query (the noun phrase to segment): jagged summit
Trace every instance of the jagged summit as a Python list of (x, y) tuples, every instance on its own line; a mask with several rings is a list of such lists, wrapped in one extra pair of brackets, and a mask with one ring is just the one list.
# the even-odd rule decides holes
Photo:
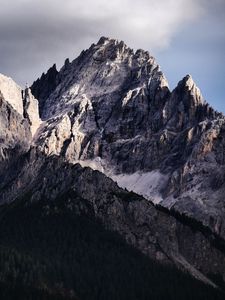
[(193, 79), (191, 75), (192, 74), (186, 74), (188, 75), (184, 76), (183, 80), (186, 82), (190, 83), (192, 86), (194, 83)]
[(102, 36), (101, 38), (100, 36), (99, 42), (98, 40), (97, 45), (103, 45), (109, 42), (115, 43), (119, 43), (120, 42), (116, 39), (104, 36)]
[(92, 44), (95, 46), (100, 46), (98, 45), (105, 46), (109, 44), (112, 46), (123, 46), (127, 48), (129, 47), (125, 44), (125, 42), (123, 41), (118, 39), (102, 36), (96, 44)]
[(155, 60), (150, 54), (144, 51), (138, 51), (135, 53), (122, 42), (113, 39), (101, 38), (97, 44), (93, 44), (89, 49), (81, 53), (79, 57), (70, 63), (65, 64), (59, 72), (52, 68), (38, 81), (33, 84), (31, 88), (34, 94), (39, 100), (41, 104), (40, 107), (41, 118), (46, 119), (62, 110), (62, 107), (70, 109), (71, 105), (80, 98), (84, 98), (93, 99), (99, 96), (103, 101), (103, 95), (106, 102), (112, 93), (118, 94), (122, 91), (139, 88), (144, 88), (150, 85), (149, 93), (153, 95), (156, 88), (160, 85), (160, 88), (164, 87), (168, 87), (167, 81)]
[[(126, 89), (121, 87), (123, 83), (129, 85), (142, 80), (147, 80), (152, 88), (153, 86), (153, 91), (148, 92), (154, 96), (154, 85), (160, 85), (161, 88), (166, 87), (169, 93), (169, 86), (165, 76), (162, 72), (154, 57), (153, 57), (146, 51), (139, 49), (135, 52), (122, 41), (102, 36), (97, 43), (92, 45), (88, 50), (82, 52), (80, 56), (70, 63), (68, 58), (59, 72), (54, 65), (31, 86), (32, 92), (35, 97), (39, 99), (39, 106), (41, 117), (44, 119), (49, 118), (45, 111), (49, 111), (48, 105), (52, 114), (56, 112), (57, 103), (56, 98), (67, 98), (63, 94), (64, 90), (69, 90), (69, 86), (76, 86), (77, 94), (75, 92), (75, 97), (78, 98), (80, 93), (84, 95), (100, 93), (103, 94), (108, 93), (109, 87), (116, 89)], [(192, 79), (191, 75), (187, 75), (180, 81), (176, 90), (186, 88), (195, 99), (195, 105), (203, 105), (205, 102), (200, 91)], [(54, 109), (49, 98), (53, 92)], [(76, 77), (77, 70), (80, 70), (77, 75)], [(104, 88), (104, 84), (108, 85)], [(96, 68), (99, 71), (96, 73)], [(55, 87), (58, 87), (57, 92)], [(73, 97), (71, 92), (70, 97)], [(81, 82), (82, 80), (85, 84)]]
[(141, 49), (137, 49), (134, 53), (134, 50), (127, 46), (125, 42), (122, 40), (117, 39), (108, 37), (102, 36), (97, 43), (97, 44), (93, 44), (94, 48), (97, 45), (98, 47), (98, 45), (110, 47), (116, 47), (122, 49), (129, 49), (129, 50), (132, 54), (141, 55), (145, 55), (149, 57), (153, 58), (148, 51)]
[(196, 96), (196, 104), (199, 105), (199, 104), (203, 105), (205, 102), (199, 88), (198, 88), (191, 75), (189, 74), (188, 74), (178, 83), (178, 87), (180, 87), (182, 89), (187, 89), (195, 98)]

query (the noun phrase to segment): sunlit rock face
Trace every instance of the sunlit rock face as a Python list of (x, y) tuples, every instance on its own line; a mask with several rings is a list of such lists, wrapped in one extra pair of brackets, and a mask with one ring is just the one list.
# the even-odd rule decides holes
[(34, 98), (29, 88), (26, 88), (23, 92), (22, 90), (23, 102), (24, 111), (23, 113), (24, 117), (28, 120), (30, 127), (30, 131), (31, 129), (32, 136), (34, 136), (37, 130), (41, 123), (41, 119), (39, 117), (39, 113), (38, 100)]
[[(97, 44), (92, 46), (71, 63), (67, 62), (57, 76), (61, 81), (49, 97), (42, 98), (40, 102), (45, 103), (41, 114), (46, 125), (43, 129), (37, 142), (46, 154), (58, 154), (63, 153), (69, 161), (94, 159), (99, 157), (101, 161), (116, 164), (120, 161), (118, 165), (118, 171), (132, 172), (132, 168), (122, 163), (122, 159), (115, 152), (129, 142), (136, 139), (138, 143), (146, 132), (157, 132), (162, 122), (162, 112), (158, 112), (158, 106), (162, 108), (166, 97), (169, 93), (168, 84), (154, 58), (148, 53), (142, 50), (134, 52), (123, 43), (116, 40), (101, 38)], [(35, 82), (34, 94), (39, 88)], [(134, 170), (140, 168), (140, 161), (137, 166)]]
[(0, 74), (0, 91), (2, 96), (7, 103), (11, 105), (14, 110), (22, 116), (27, 119), (30, 126), (31, 132), (33, 136), (40, 125), (40, 121), (38, 109), (38, 102), (34, 97), (31, 92), (29, 88), (25, 88), (25, 90), (21, 90), (23, 89), (18, 85), (9, 77)]
[(11, 105), (18, 113), (22, 115), (23, 113), (23, 104), (22, 99), (21, 90), (20, 86), (15, 83), (11, 78), (6, 76), (2, 74), (0, 74), (0, 90), (2, 94), (2, 95), (7, 102), (11, 104)]

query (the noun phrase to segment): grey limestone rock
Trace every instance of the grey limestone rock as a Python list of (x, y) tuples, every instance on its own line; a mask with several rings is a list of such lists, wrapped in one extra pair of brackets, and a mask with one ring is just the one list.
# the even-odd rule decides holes
[[(71, 62), (67, 61), (59, 72), (52, 68), (42, 79), (38, 87), (45, 94), (39, 97), (42, 104), (42, 116), (44, 121), (35, 140), (38, 149), (47, 155), (56, 155), (63, 156), (69, 162), (74, 163), (79, 162), (84, 166), (89, 166), (102, 172), (117, 181), (120, 186), (137, 192), (153, 202), (174, 208), (198, 219), (219, 231), (225, 237), (223, 224), (219, 227), (211, 224), (217, 224), (219, 219), (224, 219), (224, 205), (222, 172), (224, 163), (223, 130), (225, 117), (211, 108), (205, 100), (190, 75), (185, 76), (178, 84), (176, 88), (171, 92), (166, 79), (155, 59), (148, 52), (141, 50), (134, 51), (121, 42), (113, 39), (102, 37), (97, 44), (93, 44), (89, 49), (82, 52), (78, 58)], [(212, 174), (216, 173), (219, 169), (220, 182), (212, 183)], [(48, 82), (50, 88), (47, 92)]]

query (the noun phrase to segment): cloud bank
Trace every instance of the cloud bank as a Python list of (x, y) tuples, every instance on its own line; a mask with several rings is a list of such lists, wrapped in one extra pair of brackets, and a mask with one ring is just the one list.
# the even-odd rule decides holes
[(22, 86), (27, 82), (30, 84), (52, 65), (56, 63), (59, 69), (67, 57), (74, 59), (84, 49), (88, 48), (93, 42), (97, 42), (101, 35), (123, 40), (134, 49), (141, 48), (148, 50), (157, 58), (170, 82), (172, 87), (187, 73), (191, 73), (208, 101), (218, 109), (225, 112), (225, 29), (225, 0), (116, 0), (110, 1), (104, 0), (0, 0), (0, 73), (10, 76)]
[(103, 35), (112, 37), (124, 40), (130, 46), (134, 48), (143, 48), (151, 51), (168, 47), (174, 35), (186, 24), (193, 21), (204, 13), (204, 8), (200, 0), (160, 0), (116, 0), (112, 1), (102, 0), (84, 0), (80, 1), (68, 0), (61, 1), (57, 0), (47, 0), (43, 1), (31, 0), (0, 0), (0, 59), (0, 72), (9, 74), (21, 83), (32, 80), (50, 65), (56, 62), (60, 65), (66, 57), (75, 58), (83, 48), (88, 47), (90, 43), (95, 42)]

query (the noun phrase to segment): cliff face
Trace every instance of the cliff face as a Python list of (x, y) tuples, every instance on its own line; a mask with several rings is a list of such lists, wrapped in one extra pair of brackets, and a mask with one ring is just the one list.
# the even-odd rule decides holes
[(0, 74), (0, 176), (1, 180), (0, 185), (0, 189), (4, 187), (6, 183), (16, 176), (18, 175), (19, 168), (14, 168), (15, 163), (19, 164), (21, 155), (22, 155), (28, 151), (32, 143), (32, 138), (40, 124), (40, 121), (38, 111), (38, 102), (31, 94), (28, 88), (24, 91), (10, 78)]
[[(223, 195), (224, 191), (223, 178), (224, 161), (223, 138), (224, 116), (213, 110), (205, 101), (190, 75), (185, 76), (178, 84), (174, 90), (170, 92), (167, 81), (155, 59), (147, 52), (140, 50), (135, 52), (123, 43), (113, 39), (101, 38), (97, 44), (93, 44), (88, 50), (82, 52), (79, 57), (72, 62), (67, 61), (61, 70), (56, 72), (55, 68), (51, 69), (39, 80), (38, 89), (44, 92), (41, 96), (43, 124), (36, 139), (36, 146), (47, 155), (56, 155), (63, 156), (69, 162), (74, 163), (79, 162), (84, 166), (89, 166), (102, 172), (117, 182), (122, 187), (137, 192), (153, 202), (174, 208), (198, 219), (225, 238), (225, 226), (223, 220), (225, 212)], [(36, 92), (37, 82), (31, 89)], [(46, 90), (49, 85), (50, 89)]]
[(55, 64), (47, 71), (46, 75), (45, 73), (33, 83), (31, 87), (32, 93), (37, 100), (38, 98), (39, 104), (39, 112), (41, 117), (42, 117), (43, 109), (45, 102), (45, 101), (55, 89), (56, 88), (58, 83), (59, 83), (58, 74), (59, 73), (56, 68)]
[[(141, 50), (134, 51), (121, 42), (103, 37), (71, 63), (67, 59), (61, 70), (57, 71), (55, 65), (29, 88), (12, 98), (4, 90), (5, 100), (2, 96), (0, 116), (3, 125), (1, 149), (7, 144), (15, 154), (15, 147), (23, 147), (17, 159), (6, 162), (0, 186), (0, 204), (18, 201), (27, 196), (27, 204), (43, 200), (50, 201), (63, 197), (77, 214), (92, 214), (95, 218), (100, 219), (106, 228), (117, 231), (131, 244), (152, 258), (187, 270), (196, 277), (209, 283), (210, 273), (225, 280), (224, 274), (225, 204), (223, 195), (225, 191), (224, 179), (225, 175), (224, 160), (225, 118), (206, 103), (190, 75), (185, 76), (173, 91), (169, 90), (167, 81), (155, 59), (148, 52)], [(136, 192), (136, 194), (129, 193), (121, 188)], [(160, 205), (155, 207), (152, 202)], [(42, 119), (40, 121), (38, 109)]]
[[(11, 112), (13, 108), (14, 116), (16, 112), (20, 117), (18, 118), (24, 118), (29, 124), (32, 135), (34, 135), (37, 129), (40, 125), (40, 121), (38, 109), (38, 102), (31, 93), (30, 89), (26, 87), (24, 91), (20, 86), (19, 86), (9, 77), (0, 74), (0, 87), (1, 99), (4, 99)], [(25, 142), (26, 138), (28, 143), (30, 142), (29, 135), (25, 136), (22, 138)], [(16, 129), (10, 127), (10, 133), (13, 134)], [(4, 116), (4, 112), (2, 107), (1, 115)], [(5, 121), (2, 125), (5, 126)], [(19, 121), (16, 123), (20, 123)]]
[(27, 119), (29, 123), (32, 136), (34, 136), (41, 123), (41, 120), (39, 116), (39, 109), (38, 100), (34, 98), (29, 88), (26, 88), (23, 92), (22, 90), (23, 104), (23, 110), (24, 108), (23, 114), (24, 118), (26, 118)]
[(2, 74), (0, 74), (0, 90), (2, 95), (8, 102), (18, 113), (23, 114), (23, 105), (21, 92), (21, 88), (9, 77), (5, 76)]
[(31, 140), (31, 136), (28, 122), (5, 100), (0, 92), (0, 141), (0, 173), (4, 172), (7, 165), (9, 163), (21, 154), (29, 150)]

